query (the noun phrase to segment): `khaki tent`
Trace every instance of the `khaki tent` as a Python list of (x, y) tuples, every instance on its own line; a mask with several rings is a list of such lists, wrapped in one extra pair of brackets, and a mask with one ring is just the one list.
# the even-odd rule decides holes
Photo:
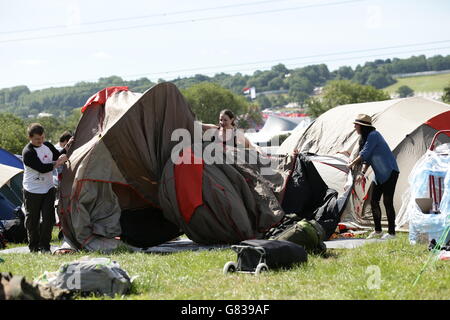
[(70, 162), (63, 172), (60, 188), (61, 198), (58, 211), (66, 240), (75, 248), (100, 249), (115, 247), (118, 242), (113, 240), (122, 234), (121, 222), (122, 214), (135, 219), (135, 224), (142, 224), (142, 215), (146, 216), (149, 227), (144, 232), (149, 235), (147, 246), (161, 243), (171, 239), (179, 233), (178, 228), (163, 218), (158, 202), (158, 182), (164, 167), (176, 142), (171, 140), (172, 131), (177, 128), (184, 128), (192, 133), (194, 121), (194, 115), (181, 94), (175, 86), (165, 82), (154, 87), (143, 94), (130, 92), (123, 88), (108, 88), (91, 97), (83, 108), (84, 111), (76, 129), (75, 140), (68, 153)]
[[(398, 181), (394, 200), (395, 212), (399, 212), (402, 202), (402, 196), (408, 187), (407, 177), (415, 163), (426, 151), (430, 144), (435, 133), (439, 130), (450, 129), (450, 105), (436, 101), (419, 97), (398, 99), (375, 102), (344, 105), (331, 109), (320, 116), (302, 133), (298, 136), (296, 143), (291, 142), (293, 138), (285, 141), (279, 149), (285, 153), (290, 153), (296, 148), (303, 152), (309, 152), (324, 155), (330, 155), (344, 157), (337, 152), (346, 151), (354, 155), (357, 151), (357, 142), (359, 137), (355, 131), (353, 122), (357, 114), (364, 113), (372, 117), (374, 126), (384, 137), (396, 157), (401, 172)], [(372, 220), (370, 210), (370, 190), (365, 186), (355, 186), (355, 191), (347, 204), (346, 219), (364, 225), (372, 225)], [(396, 223), (398, 228), (404, 226), (407, 221), (404, 216), (397, 215)], [(450, 137), (440, 134), (438, 143), (445, 143), (450, 141)], [(334, 176), (321, 172), (324, 180), (335, 180)], [(373, 174), (369, 171), (369, 177), (373, 178)], [(344, 187), (345, 180), (339, 184)]]
[[(68, 154), (70, 160), (62, 175), (59, 206), (58, 211), (66, 241), (73, 247), (94, 250), (114, 249), (118, 245), (117, 236), (134, 246), (147, 247), (163, 243), (184, 232), (199, 243), (231, 243), (262, 236), (263, 232), (281, 220), (283, 213), (267, 181), (258, 180), (254, 168), (236, 168), (229, 164), (199, 166), (174, 166), (171, 153), (179, 141), (172, 141), (172, 134), (175, 129), (183, 129), (193, 137), (195, 116), (175, 85), (168, 83), (163, 83), (155, 86), (143, 94), (132, 93), (123, 87), (108, 88), (91, 97), (82, 109), (83, 113), (74, 136), (75, 141)], [(180, 214), (187, 213), (191, 215), (195, 212), (187, 224)], [(282, 185), (282, 176), (277, 174), (278, 186)], [(247, 179), (253, 181), (253, 185), (247, 184)]]

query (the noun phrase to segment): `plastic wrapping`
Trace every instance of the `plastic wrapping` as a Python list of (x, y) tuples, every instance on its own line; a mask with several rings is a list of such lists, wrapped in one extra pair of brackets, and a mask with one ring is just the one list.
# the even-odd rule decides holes
[[(409, 223), (409, 237), (410, 243), (414, 244), (420, 241), (430, 241), (434, 239), (438, 240), (442, 233), (446, 225), (450, 223), (450, 163), (449, 144), (439, 146), (435, 151), (428, 150), (421, 159), (419, 159), (409, 176), (410, 196), (406, 201)], [(418, 205), (415, 199), (430, 199), (431, 206), (429, 211), (424, 213)]]

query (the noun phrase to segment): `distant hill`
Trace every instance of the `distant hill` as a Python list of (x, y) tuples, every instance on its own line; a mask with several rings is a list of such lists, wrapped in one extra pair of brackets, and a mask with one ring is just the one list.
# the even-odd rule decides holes
[(397, 82), (385, 88), (384, 90), (391, 94), (395, 93), (397, 89), (401, 86), (405, 85), (413, 89), (415, 93), (426, 92), (443, 92), (444, 88), (450, 85), (450, 72), (448, 73), (442, 74), (428, 75), (407, 77), (397, 78)]
[[(364, 85), (369, 85), (379, 89), (385, 89), (389, 92), (394, 92), (399, 86), (406, 84), (417, 92), (441, 91), (450, 81), (450, 74), (445, 74), (428, 77), (399, 78), (397, 83), (394, 75), (422, 72), (435, 72), (450, 70), (450, 55), (444, 56), (438, 55), (431, 57), (421, 55), (403, 59), (396, 58), (390, 59), (378, 59), (364, 63), (353, 68), (349, 66), (342, 66), (331, 72), (325, 64), (309, 65), (301, 68), (289, 69), (283, 64), (274, 65), (268, 70), (257, 70), (251, 75), (218, 73), (212, 77), (199, 74), (189, 77), (169, 80), (182, 90), (202, 82), (214, 83), (236, 94), (242, 95), (244, 88), (255, 87), (257, 96), (256, 103), (263, 109), (293, 103), (301, 105), (315, 92), (316, 88), (322, 87), (332, 80), (347, 80)], [(49, 113), (56, 117), (63, 119), (72, 113), (73, 109), (81, 107), (89, 96), (106, 87), (113, 86), (129, 86), (131, 91), (143, 92), (155, 84), (147, 78), (127, 81), (118, 76), (101, 77), (97, 82), (80, 82), (72, 86), (45, 89), (32, 91), (24, 85), (0, 89), (0, 113), (7, 112), (11, 113), (22, 118), (35, 117), (41, 113)], [(284, 92), (281, 94), (257, 95), (262, 92)], [(157, 82), (167, 81), (159, 78)], [(409, 81), (416, 78), (421, 80)]]

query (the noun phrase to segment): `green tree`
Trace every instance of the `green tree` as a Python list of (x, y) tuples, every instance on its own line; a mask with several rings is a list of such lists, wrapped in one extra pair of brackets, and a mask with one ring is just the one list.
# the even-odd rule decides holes
[(329, 109), (326, 105), (321, 102), (318, 98), (310, 97), (304, 102), (304, 106), (306, 111), (311, 117), (316, 118)]
[(306, 100), (313, 91), (314, 87), (314, 86), (309, 79), (303, 76), (295, 75), (288, 78), (288, 83), (290, 84), (289, 91), (289, 95), (293, 101), (297, 102), (301, 104)]
[(390, 75), (385, 71), (380, 71), (378, 70), (371, 73), (370, 74), (365, 84), (370, 85), (378, 89), (384, 88), (396, 82), (397, 81), (393, 79), (391, 75)]
[(307, 101), (306, 106), (308, 113), (314, 117), (316, 117), (328, 110), (339, 105), (386, 100), (390, 99), (389, 95), (385, 92), (377, 89), (371, 86), (363, 85), (347, 80), (335, 80), (329, 82), (324, 88), (323, 93), (323, 97), (321, 101), (317, 99), (311, 99)]
[(450, 83), (448, 86), (444, 88), (444, 93), (442, 97), (442, 101), (446, 103), (450, 103)]
[(284, 65), (280, 63), (281, 64), (276, 65), (271, 68), (271, 70), (276, 72), (280, 75), (284, 75), (283, 76), (288, 73), (289, 73), (289, 70), (284, 66), (286, 65)]
[(354, 76), (354, 72), (352, 68), (348, 66), (341, 66), (339, 69), (333, 72), (334, 75), (336, 80), (343, 80), (345, 79), (350, 80)]
[(64, 131), (61, 126), (60, 120), (54, 117), (42, 117), (40, 118), (30, 118), (26, 120), (26, 124), (27, 126), (31, 123), (39, 123), (44, 127), (45, 133), (45, 139), (50, 142), (54, 144), (56, 144), (58, 141), (60, 134)]
[(400, 98), (402, 98), (409, 97), (414, 95), (414, 90), (409, 87), (405, 85), (402, 85), (397, 89), (396, 93), (398, 93)]
[(62, 121), (61, 126), (62, 130), (65, 131), (67, 130), (73, 132), (71, 133), (75, 133), (75, 131), (81, 116), (81, 108), (76, 108), (78, 109), (73, 109), (69, 115)]
[(224, 109), (231, 109), (236, 116), (246, 113), (248, 110), (248, 103), (244, 97), (232, 93), (231, 91), (213, 83), (203, 82), (204, 83), (197, 84), (183, 91), (183, 93), (199, 120), (206, 123), (217, 123), (220, 111)]
[(261, 109), (266, 109), (272, 107), (272, 103), (271, 101), (266, 95), (262, 94), (257, 96), (256, 101), (259, 105)]
[(286, 96), (282, 94), (277, 94), (279, 95), (271, 95), (270, 94), (269, 99), (271, 102), (272, 106), (281, 106), (285, 105), (289, 102)]
[(268, 82), (268, 89), (273, 90), (279, 90), (283, 88), (284, 86), (284, 80), (278, 77), (276, 78), (274, 78)]
[(238, 122), (239, 128), (245, 129), (254, 128), (259, 125), (263, 123), (263, 119), (260, 110), (259, 106), (253, 104), (248, 107), (248, 112), (238, 117)]
[(15, 154), (21, 154), (24, 147), (28, 142), (26, 134), (26, 126), (23, 120), (11, 114), (5, 113), (0, 113), (0, 147), (1, 147)]

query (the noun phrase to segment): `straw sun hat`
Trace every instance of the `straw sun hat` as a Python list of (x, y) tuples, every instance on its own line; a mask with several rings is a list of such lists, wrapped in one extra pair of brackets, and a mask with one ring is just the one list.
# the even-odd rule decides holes
[(369, 115), (363, 114), (358, 114), (356, 118), (353, 123), (356, 124), (358, 124), (364, 126), (372, 126), (372, 119)]

